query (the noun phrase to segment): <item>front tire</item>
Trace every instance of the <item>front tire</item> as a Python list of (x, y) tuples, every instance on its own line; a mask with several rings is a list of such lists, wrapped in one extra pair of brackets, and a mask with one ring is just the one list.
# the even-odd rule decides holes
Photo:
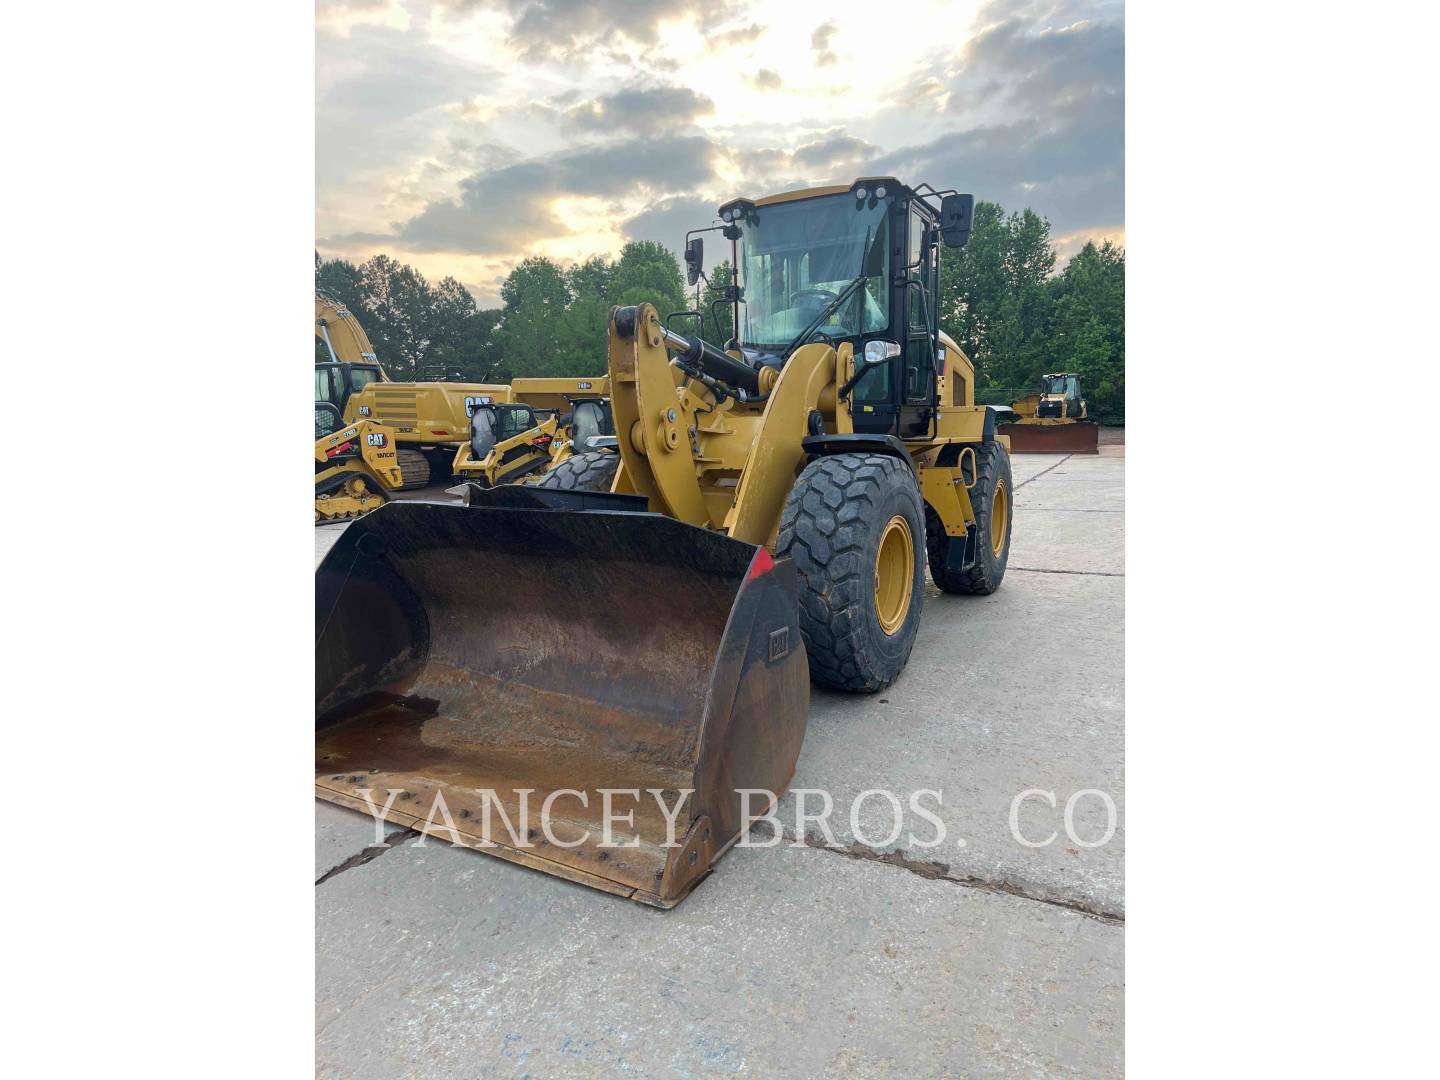
[(539, 481), (537, 486), (570, 490), (610, 492), (620, 463), (620, 454), (607, 451), (593, 451), (570, 456), (552, 469)]
[(822, 457), (808, 464), (794, 484), (783, 511), (777, 542), (777, 554), (792, 558), (800, 579), (799, 626), (807, 648), (812, 680), (823, 687), (854, 692), (878, 692), (893, 683), (907, 663), (919, 625), (924, 595), (924, 568), (921, 547), (925, 533), (923, 504), (913, 469), (899, 458), (876, 454), (848, 453)]

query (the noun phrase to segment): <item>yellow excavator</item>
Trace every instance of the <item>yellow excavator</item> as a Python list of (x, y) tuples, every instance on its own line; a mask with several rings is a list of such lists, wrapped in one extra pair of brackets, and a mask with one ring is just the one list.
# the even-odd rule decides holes
[(389, 381), (361, 324), (342, 302), (317, 290), (315, 334), (325, 344), (324, 359), (316, 362), (316, 401), (335, 405), (346, 425), (368, 420), (383, 424), (391, 431), (406, 490), (428, 486), (433, 473), (447, 470), (457, 448), (469, 439), (467, 405), (482, 397), (507, 396), (510, 388), (502, 384)]
[(469, 485), (464, 504), (391, 502), (349, 526), (317, 570), (316, 795), (569, 880), (665, 909), (679, 903), (790, 781), (804, 735), (810, 685), (873, 694), (902, 676), (926, 598), (925, 565), (942, 594), (987, 594), (1001, 586), (1010, 552), (1012, 486), (1008, 450), (990, 409), (974, 405), (974, 366), (936, 323), (941, 248), (963, 245), (970, 232), (973, 197), (869, 176), (851, 184), (733, 200), (719, 208), (723, 225), (690, 234), (684, 251), (691, 285), (704, 275), (703, 231), (721, 231), (739, 279), (724, 291), (736, 332), (724, 348), (669, 330), (649, 303), (611, 309), (607, 361), (617, 446), (573, 455), (572, 463), (610, 453), (614, 471), (583, 484)]
[(1080, 377), (1073, 373), (1053, 373), (1042, 376), (1040, 393), (1027, 395), (1010, 406), (1017, 419), (1001, 426), (999, 431), (1009, 436), (1013, 453), (1098, 453), (1098, 425), (1088, 417), (1087, 404), (1081, 393)]

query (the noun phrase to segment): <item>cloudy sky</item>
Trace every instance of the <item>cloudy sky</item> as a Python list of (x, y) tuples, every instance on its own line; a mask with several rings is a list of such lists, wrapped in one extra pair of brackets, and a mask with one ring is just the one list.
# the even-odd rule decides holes
[(317, 35), (317, 250), (357, 260), (385, 251), (435, 277), (453, 274), (490, 306), (507, 271), (524, 256), (543, 253), (564, 262), (616, 251), (628, 239), (656, 239), (679, 251), (686, 229), (710, 224), (720, 201), (878, 173), (972, 192), (1012, 209), (1028, 205), (1050, 219), (1063, 256), (1093, 237), (1123, 240), (1124, 6), (1117, 0), (918, 0), (814, 4), (737, 0), (319, 0)]

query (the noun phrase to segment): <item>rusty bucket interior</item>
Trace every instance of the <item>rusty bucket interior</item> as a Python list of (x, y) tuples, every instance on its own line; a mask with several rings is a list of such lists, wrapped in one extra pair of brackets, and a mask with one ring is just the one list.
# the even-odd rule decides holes
[(1042, 422), (1022, 422), (1000, 425), (996, 432), (1010, 436), (1010, 453), (1098, 454), (1098, 426), (1094, 421), (1082, 420)]
[[(349, 526), (317, 570), (316, 795), (530, 867), (664, 908), (679, 902), (744, 829), (742, 788), (782, 795), (794, 771), (808, 710), (809, 674), (796, 620), (796, 579), (789, 561), (774, 562), (766, 550), (649, 513), (393, 502)], [(751, 795), (748, 803), (757, 813), (765, 799)]]

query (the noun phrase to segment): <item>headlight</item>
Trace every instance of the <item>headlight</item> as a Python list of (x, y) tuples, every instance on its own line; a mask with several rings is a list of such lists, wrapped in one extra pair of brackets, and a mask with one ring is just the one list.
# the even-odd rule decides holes
[(868, 195), (868, 190), (864, 187), (860, 187), (855, 190), (855, 196), (857, 200), (865, 200)]
[(734, 210), (728, 209), (723, 212), (721, 216), (724, 221), (728, 223), (733, 221), (734, 217)]
[(877, 187), (874, 192), (876, 199), (882, 199), (886, 197), (887, 189), (883, 185)]
[(901, 349), (897, 343), (886, 340), (870, 340), (864, 347), (864, 360), (869, 364), (875, 364), (900, 355)]

